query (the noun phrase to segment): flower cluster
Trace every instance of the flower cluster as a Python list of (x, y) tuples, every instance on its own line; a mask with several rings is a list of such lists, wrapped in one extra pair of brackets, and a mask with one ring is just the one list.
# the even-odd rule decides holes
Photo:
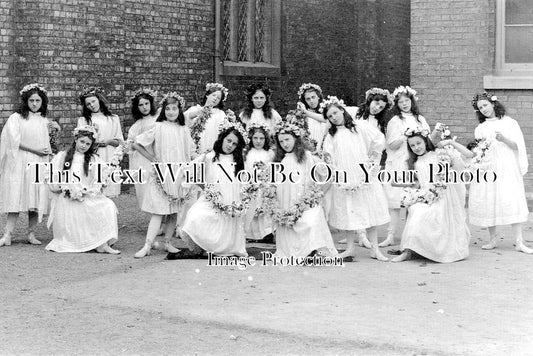
[(393, 105), (394, 99), (394, 98), (390, 93), (388, 90), (380, 88), (375, 87), (370, 89), (365, 92), (365, 99), (367, 99), (372, 95), (381, 95), (386, 97), (389, 105)]
[(392, 94), (394, 98), (397, 98), (400, 94), (404, 94), (408, 96), (413, 97), (415, 101), (419, 99), (417, 97), (417, 91), (408, 86), (399, 86), (394, 90), (393, 94)]
[(322, 91), (321, 87), (315, 84), (309, 83), (304, 83), (299, 87), (297, 95), (299, 96), (297, 97), (301, 97), (307, 90), (312, 89), (316, 90), (317, 92), (322, 93)]
[(152, 90), (148, 88), (141, 88), (137, 90), (131, 98), (132, 101), (136, 99), (138, 96), (143, 95), (143, 94), (148, 95), (155, 99), (157, 96), (157, 92)]
[(111, 158), (107, 163), (107, 167), (104, 171), (104, 176), (103, 185), (104, 187), (108, 185), (111, 174), (116, 170), (121, 170), (120, 164), (122, 161), (125, 153), (129, 151), (131, 145), (134, 141), (130, 139), (126, 141), (121, 142), (115, 149)]
[(299, 115), (297, 115), (293, 112), (290, 112), (285, 119), (277, 120), (274, 130), (276, 135), (283, 134), (287, 134), (291, 133), (299, 137), (303, 137), (306, 133), (305, 127), (302, 127), (303, 123)]
[(221, 91), (224, 95), (223, 101), (227, 101), (226, 100), (229, 94), (229, 90), (219, 83), (207, 83), (205, 88), (206, 92), (213, 91)]
[(479, 110), (477, 106), (477, 102), (481, 100), (486, 100), (493, 103), (494, 102), (498, 100), (497, 96), (485, 91), (486, 92), (484, 92), (480, 94), (476, 94), (473, 98), (471, 103), (472, 103), (473, 108), (477, 111)]
[(206, 121), (211, 117), (212, 107), (204, 106), (201, 111), (197, 117), (195, 122), (191, 129), (191, 136), (196, 146), (198, 151), (200, 147), (200, 143), (201, 135), (205, 128)]
[(97, 87), (88, 87), (90, 88), (85, 88), (81, 93), (80, 91), (79, 96), (80, 100), (83, 100), (91, 96), (105, 96), (105, 92), (103, 88)]
[(440, 123), (436, 123), (441, 127), (441, 139), (443, 140), (448, 139), (452, 139), (451, 135), (451, 131), (447, 125), (444, 125)]
[(270, 127), (263, 123), (255, 122), (253, 122), (247, 125), (247, 129), (248, 133), (255, 129), (262, 129), (268, 135), (270, 135)]
[(246, 131), (240, 123), (236, 121), (232, 121), (226, 117), (219, 125), (218, 129), (220, 134), (221, 133), (228, 130), (233, 129), (237, 130), (241, 135), (245, 141), (245, 145), (249, 145), (249, 139), (247, 133), (246, 135)]
[(492, 144), (492, 140), (486, 139), (482, 140), (476, 140), (476, 145), (473, 149), (474, 156), (469, 166), (469, 168), (473, 169), (477, 169), (486, 170), (490, 164), (487, 160), (487, 152), (490, 148)]
[(174, 91), (175, 92), (170, 92), (164, 95), (160, 103), (161, 106), (171, 98), (172, 98), (178, 101), (181, 109), (184, 109), (185, 105), (185, 101), (183, 97), (178, 94), (178, 93)]
[(320, 106), (318, 110), (320, 113), (324, 113), (322, 112), (330, 107), (330, 106), (335, 104), (344, 107), (346, 106), (343, 100), (341, 99), (339, 99), (335, 96), (328, 96), (327, 99), (323, 100), (320, 104)]
[(47, 92), (44, 87), (37, 83), (32, 83), (25, 86), (21, 89), (19, 93), (21, 96), (25, 93), (31, 90), (36, 89), (37, 89), (45, 94), (47, 94)]
[(73, 134), (76, 138), (80, 132), (87, 132), (91, 133), (94, 138), (94, 139), (96, 142), (98, 138), (98, 134), (97, 127), (94, 125), (82, 125), (84, 126), (77, 127), (73, 130)]
[(240, 201), (234, 201), (230, 204), (224, 204), (222, 201), (222, 193), (216, 189), (215, 184), (206, 184), (204, 188), (204, 195), (207, 201), (209, 201), (212, 206), (217, 212), (230, 217), (240, 217), (247, 213), (251, 201), (257, 193), (258, 187), (250, 184), (244, 185), (241, 189), (240, 195), (241, 199)]
[(81, 185), (81, 183), (76, 183), (74, 184), (69, 184), (60, 186), (61, 193), (63, 196), (72, 200), (83, 202), (86, 197), (90, 195), (94, 196), (100, 193), (100, 188), (87, 188)]
[(408, 128), (404, 133), (405, 136), (410, 137), (418, 135), (420, 135), (424, 137), (426, 137), (428, 136), (430, 132), (426, 129), (422, 129), (421, 127), (417, 127), (413, 128)]

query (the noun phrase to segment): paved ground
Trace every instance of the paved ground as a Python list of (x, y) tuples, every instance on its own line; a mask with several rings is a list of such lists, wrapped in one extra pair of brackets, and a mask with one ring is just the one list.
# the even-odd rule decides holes
[[(115, 200), (120, 210), (120, 239), (116, 246), (124, 252), (119, 257), (93, 253), (77, 254), (56, 254), (17, 240), (12, 246), (0, 248), (0, 299), (1, 303), (0, 354), (114, 355), (119, 354), (309, 354), (404, 355), (533, 355), (533, 257), (513, 251), (509, 228), (502, 229), (503, 239), (498, 250), (480, 251), (480, 238), (486, 238), (487, 232), (474, 228), (470, 259), (452, 264), (437, 264), (424, 260), (414, 260), (398, 264), (377, 262), (368, 258), (368, 250), (359, 248), (357, 262), (340, 267), (277, 267), (257, 265), (244, 270), (233, 267), (208, 267), (205, 260), (183, 261), (164, 261), (162, 251), (138, 261), (132, 254), (142, 246), (148, 218), (135, 210), (133, 196), (127, 194)], [(533, 216), (525, 227), (526, 242), (533, 247)], [(51, 235), (41, 224), (38, 236), (45, 242), (51, 241)], [(22, 240), (24, 216), (16, 231), (16, 237)], [(254, 245), (265, 249), (272, 246)]]

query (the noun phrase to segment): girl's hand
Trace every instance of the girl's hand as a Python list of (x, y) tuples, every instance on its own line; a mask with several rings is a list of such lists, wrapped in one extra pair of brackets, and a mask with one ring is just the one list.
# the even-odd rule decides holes
[(34, 153), (40, 156), (47, 156), (52, 154), (52, 152), (49, 148), (45, 148), (40, 150), (35, 150), (35, 152)]
[(111, 139), (107, 140), (103, 142), (106, 146), (109, 145), (114, 147), (118, 147), (120, 143), (120, 140), (116, 139)]
[(437, 145), (439, 148), (443, 148), (448, 145), (452, 145), (456, 142), (451, 139), (447, 139), (439, 141)]
[(501, 132), (497, 131), (495, 133), (495, 139), (499, 141), (503, 141), (502, 142), (506, 140), (506, 138)]
[(301, 101), (297, 102), (297, 109), (304, 111), (306, 111), (305, 105), (301, 102), (299, 102)]

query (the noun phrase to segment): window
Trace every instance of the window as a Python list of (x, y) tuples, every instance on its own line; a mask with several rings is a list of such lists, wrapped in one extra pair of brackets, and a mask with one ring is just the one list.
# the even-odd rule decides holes
[(281, 0), (216, 0), (216, 40), (217, 52), (219, 59), (217, 66), (220, 75), (280, 75), (280, 26)]

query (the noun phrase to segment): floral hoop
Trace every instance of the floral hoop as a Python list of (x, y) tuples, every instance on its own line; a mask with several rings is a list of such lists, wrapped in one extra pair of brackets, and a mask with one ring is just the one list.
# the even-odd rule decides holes
[(485, 91), (484, 93), (478, 94), (475, 95), (472, 100), (472, 104), (473, 108), (477, 111), (479, 111), (478, 107), (477, 106), (477, 102), (481, 100), (486, 100), (492, 103), (493, 103), (499, 100), (497, 96)]
[(381, 95), (386, 97), (387, 98), (387, 102), (389, 105), (393, 105), (394, 101), (394, 97), (392, 96), (388, 90), (375, 87), (370, 89), (365, 92), (365, 100), (366, 100), (372, 95)]
[(154, 100), (157, 96), (157, 91), (154, 91), (148, 88), (141, 88), (137, 90), (131, 98), (131, 101), (133, 101), (138, 97), (144, 94), (145, 95), (151, 96)]
[(224, 95), (223, 101), (227, 101), (225, 100), (227, 99), (229, 94), (229, 90), (221, 84), (219, 83), (207, 83), (205, 89), (206, 92), (213, 91), (221, 91)]
[(250, 202), (257, 194), (258, 190), (258, 185), (247, 184), (242, 187), (240, 194), (241, 201), (239, 202), (234, 201), (230, 204), (224, 204), (222, 201), (222, 194), (216, 187), (214, 184), (206, 184), (203, 191), (206, 199), (217, 212), (232, 218), (244, 216), (247, 212), (249, 208)]
[(338, 99), (338, 97), (334, 96), (328, 96), (327, 99), (324, 100), (320, 103), (319, 112), (322, 113), (332, 105), (336, 104), (337, 105), (344, 107), (347, 107), (342, 99)]
[(161, 106), (170, 99), (174, 99), (179, 102), (180, 108), (183, 110), (185, 106), (185, 102), (184, 98), (177, 93), (178, 92), (173, 91), (166, 94), (163, 97), (159, 104)]
[(103, 88), (97, 87), (90, 87), (83, 90), (83, 91), (79, 93), (79, 99), (82, 101), (86, 99), (87, 97), (94, 96), (101, 98), (105, 96), (105, 91)]
[(403, 134), (409, 138), (415, 136), (420, 135), (427, 138), (430, 132), (426, 129), (422, 129), (421, 127), (416, 127), (414, 128), (408, 128)]
[(297, 93), (298, 97), (301, 97), (307, 90), (312, 89), (316, 90), (317, 92), (322, 93), (322, 91), (321, 87), (315, 84), (311, 83), (303, 83), (299, 88)]
[(32, 83), (23, 87), (19, 92), (19, 93), (21, 96), (27, 92), (28, 92), (34, 89), (37, 89), (47, 95), (47, 92), (45, 88), (39, 84), (37, 83)]
[(220, 134), (221, 133), (231, 129), (235, 129), (236, 130), (240, 133), (244, 140), (246, 146), (248, 145), (250, 140), (249, 139), (246, 131), (242, 125), (238, 122), (229, 120), (227, 116), (221, 124), (220, 122), (218, 129)]
[(394, 91), (392, 95), (395, 99), (399, 97), (398, 96), (402, 94), (412, 97), (416, 101), (418, 100), (417, 95), (417, 91), (408, 86), (398, 86)]

